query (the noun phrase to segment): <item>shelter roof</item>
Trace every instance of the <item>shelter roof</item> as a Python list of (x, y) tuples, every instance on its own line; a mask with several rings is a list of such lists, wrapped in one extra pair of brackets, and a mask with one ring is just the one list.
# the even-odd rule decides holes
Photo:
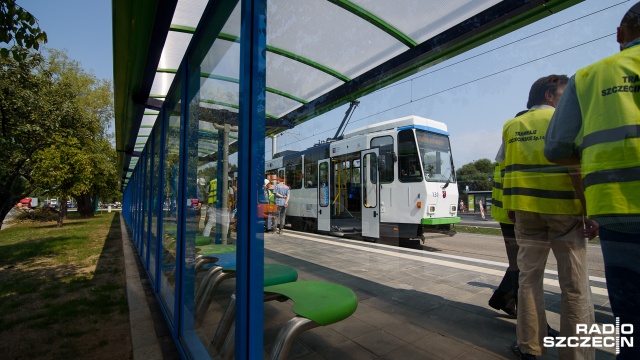
[[(273, 135), (452, 57), (582, 1), (578, 0), (432, 0), (404, 0), (382, 1), (360, 0), (267, 0), (267, 6), (266, 111), (267, 135)], [(114, 81), (116, 128), (116, 147), (119, 154), (118, 165), (123, 176), (129, 176), (148, 138), (160, 108), (169, 90), (209, 1), (205, 0), (113, 0)], [(232, 15), (222, 29), (210, 51), (221, 54), (217, 64), (201, 74), (219, 87), (237, 88), (239, 79), (240, 2), (236, 2)], [(213, 99), (201, 99), (201, 106), (215, 110), (237, 112), (238, 102)], [(209, 153), (200, 156), (209, 156), (217, 150), (212, 145)], [(228, 56), (229, 52), (236, 52), (235, 62), (233, 56)]]

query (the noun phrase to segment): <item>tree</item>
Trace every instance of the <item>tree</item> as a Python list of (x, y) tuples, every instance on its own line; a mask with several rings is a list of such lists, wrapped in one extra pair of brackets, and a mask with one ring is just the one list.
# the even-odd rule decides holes
[(0, 58), (0, 130), (0, 220), (3, 220), (13, 205), (20, 199), (31, 193), (36, 187), (32, 180), (33, 161), (31, 159), (36, 152), (54, 144), (54, 133), (58, 138), (71, 137), (76, 126), (75, 113), (71, 107), (66, 106), (74, 96), (67, 85), (57, 81), (47, 68), (43, 58), (38, 56), (25, 56), (23, 61), (16, 61), (13, 57)]
[(121, 199), (122, 195), (118, 188), (117, 160), (116, 151), (107, 139), (103, 138), (95, 141), (91, 144), (91, 148), (88, 152), (88, 157), (91, 167), (91, 171), (87, 179), (89, 187), (85, 191), (71, 194), (78, 201), (78, 211), (82, 217), (92, 217), (97, 203), (98, 199)]
[(12, 55), (14, 60), (21, 62), (26, 60), (26, 58), (30, 53), (21, 50), (24, 49), (31, 49), (38, 50), (40, 43), (47, 43), (47, 35), (39, 26), (37, 19), (22, 7), (16, 4), (16, 0), (0, 0), (0, 43), (5, 43), (11, 47), (7, 48), (4, 47), (0, 48), (0, 58), (5, 59)]
[(458, 188), (461, 199), (468, 203), (467, 194), (465, 190), (468, 185), (469, 189), (478, 191), (483, 190), (492, 190), (493, 184), (493, 176), (495, 165), (490, 159), (481, 159), (464, 165), (456, 171), (458, 184)]
[[(47, 58), (25, 57), (25, 61), (19, 62), (10, 57), (0, 59), (0, 119), (1, 123), (0, 150), (0, 221), (4, 218), (13, 205), (38, 187), (44, 191), (78, 199), (93, 199), (97, 196), (114, 196), (117, 192), (117, 183), (115, 151), (109, 142), (106, 129), (113, 116), (111, 84), (83, 71), (79, 63), (68, 58), (64, 52), (51, 50)], [(82, 206), (84, 216), (93, 216), (93, 206)], [(63, 220), (66, 200), (61, 203)]]
[[(65, 53), (57, 51), (50, 51), (48, 62), (50, 71), (55, 74), (60, 81), (66, 83), (75, 95), (70, 105), (75, 109), (79, 126), (74, 135), (76, 152), (68, 152), (66, 162), (81, 164), (85, 162), (89, 165), (88, 171), (82, 173), (78, 167), (79, 176), (70, 178), (72, 183), (58, 183), (57, 192), (66, 191), (66, 196), (73, 196), (78, 202), (78, 210), (82, 217), (92, 217), (98, 198), (111, 199), (118, 195), (118, 180), (116, 168), (116, 153), (109, 141), (110, 135), (105, 132), (113, 118), (113, 96), (110, 82), (98, 79), (93, 74), (83, 71), (79, 63), (69, 58)], [(64, 138), (57, 141), (60, 147), (64, 148), (69, 146)], [(38, 184), (51, 186), (51, 182), (45, 181)], [(68, 168), (74, 166), (67, 164)]]
[(72, 138), (63, 143), (59, 142), (55, 143), (49, 147), (42, 149), (35, 153), (32, 159), (34, 163), (33, 177), (40, 187), (50, 189), (49, 193), (61, 198), (60, 208), (57, 227), (63, 226), (63, 220), (66, 216), (67, 204), (67, 200), (74, 194), (80, 194), (88, 192), (90, 184), (91, 162), (87, 153), (83, 152), (77, 139)]

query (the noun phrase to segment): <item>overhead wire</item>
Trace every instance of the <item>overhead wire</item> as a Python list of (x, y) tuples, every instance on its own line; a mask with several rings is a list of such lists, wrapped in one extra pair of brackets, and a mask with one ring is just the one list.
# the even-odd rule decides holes
[(626, 0), (593, 12), (585, 15), (538, 32), (510, 42), (496, 47), (483, 52), (452, 63), (442, 67), (411, 78), (406, 80), (397, 82), (393, 84), (372, 92), (373, 93), (380, 91), (387, 90), (393, 87), (407, 83), (420, 78), (443, 70), (453, 66), (487, 54), (528, 39), (558, 28), (599, 13), (630, 1), (631, 0)]
[[(615, 33), (611, 33), (588, 41), (534, 59), (492, 73), (430, 94), (390, 107), (378, 112), (360, 118), (351, 122), (353, 124), (381, 114), (442, 93), (451, 90), (482, 80), (549, 57), (583, 46), (610, 36), (615, 35)], [(470, 60), (519, 42), (558, 28), (612, 8), (628, 2), (631, 0), (625, 0), (615, 4), (563, 23), (502, 45), (442, 67), (437, 69), (394, 84), (372, 92), (372, 94), (380, 91), (387, 90), (399, 85), (409, 82)], [(336, 129), (329, 129), (287, 144), (289, 145), (327, 133)]]
[[(408, 101), (385, 109), (350, 122), (353, 124), (381, 114), (410, 104), (442, 93), (448, 91), (491, 77), (540, 60), (568, 51), (573, 49), (605, 38), (616, 34), (615, 33), (611, 33), (565, 49), (528, 61), (492, 73), (445, 89), (414, 99)], [(289, 145), (320, 135), (334, 131), (334, 129), (329, 129), (308, 137), (303, 138), (287, 144)]]

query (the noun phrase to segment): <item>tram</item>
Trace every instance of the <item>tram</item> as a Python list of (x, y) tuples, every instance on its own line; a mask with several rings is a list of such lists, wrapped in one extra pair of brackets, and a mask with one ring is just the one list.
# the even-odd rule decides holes
[(427, 237), (456, 234), (454, 224), (459, 222), (457, 205), (459, 197), (447, 126), (440, 122), (416, 116), (409, 116), (370, 125), (345, 133), (340, 139), (322, 143), (302, 151), (285, 151), (277, 154), (264, 165), (267, 179), (283, 179), (290, 188), (291, 194), (287, 211), (287, 221), (296, 230), (326, 233), (403, 246), (414, 246)]

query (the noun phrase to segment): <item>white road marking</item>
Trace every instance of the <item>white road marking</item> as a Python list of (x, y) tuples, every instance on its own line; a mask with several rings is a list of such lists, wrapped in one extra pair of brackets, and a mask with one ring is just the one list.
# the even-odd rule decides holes
[[(402, 251), (412, 251), (421, 255), (415, 255), (386, 250), (383, 248), (395, 248), (391, 246), (382, 244), (367, 243), (367, 245), (372, 245), (378, 248), (373, 248), (366, 246), (362, 246), (362, 242), (348, 239), (341, 239), (338, 241), (331, 237), (321, 235), (307, 236), (291, 231), (286, 235), (298, 238), (311, 241), (363, 251), (375, 253), (423, 262), (438, 265), (492, 275), (500, 276), (504, 276), (504, 271), (485, 268), (484, 267), (436, 259), (432, 257), (446, 258), (491, 265), (495, 265), (507, 267), (507, 264), (497, 262), (445, 254), (424, 253), (423, 251), (403, 248)], [(608, 296), (606, 288), (592, 286), (592, 293), (600, 295)], [(543, 283), (549, 286), (560, 287), (557, 280), (544, 278)], [(595, 282), (606, 283), (605, 279), (600, 277), (590, 277), (590, 280)], [(545, 273), (550, 274), (557, 275), (557, 271), (546, 270)], [(332, 240), (325, 240), (320, 237)]]

